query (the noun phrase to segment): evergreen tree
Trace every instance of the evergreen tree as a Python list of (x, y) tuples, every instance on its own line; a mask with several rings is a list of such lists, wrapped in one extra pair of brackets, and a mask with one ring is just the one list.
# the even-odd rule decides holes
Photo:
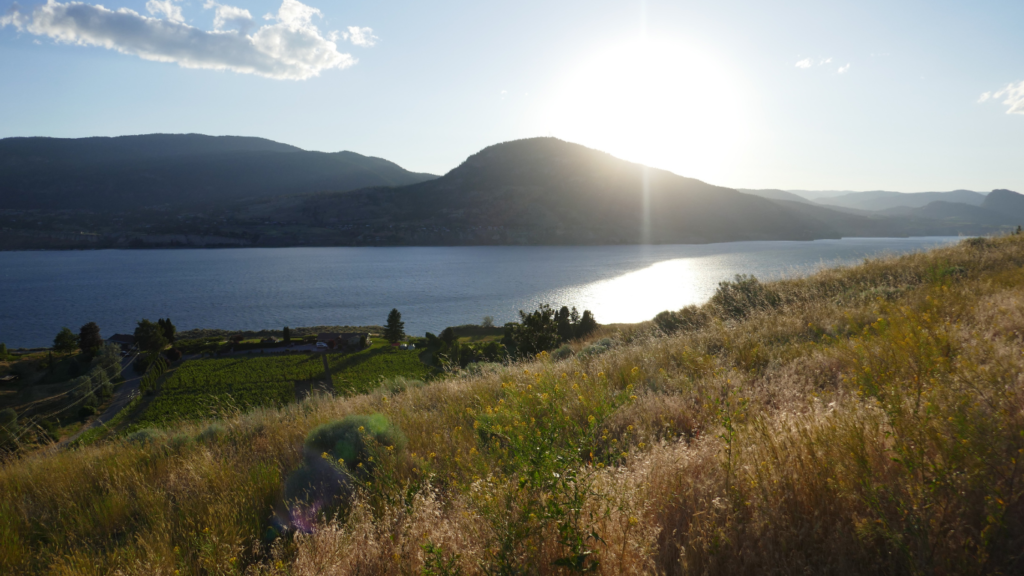
[(573, 339), (575, 335), (574, 324), (570, 319), (570, 312), (568, 306), (562, 306), (555, 317), (558, 335), (562, 342)]
[(90, 322), (80, 327), (79, 338), (79, 345), (83, 351), (91, 352), (99, 349), (103, 344), (103, 340), (100, 333), (100, 329), (95, 322)]
[(53, 345), (53, 350), (59, 353), (70, 353), (75, 351), (78, 346), (78, 336), (67, 327), (63, 327), (54, 340)]
[(139, 322), (137, 327), (134, 332), (136, 343), (140, 350), (148, 352), (160, 352), (167, 344), (164, 328), (160, 324), (151, 322), (147, 319), (144, 319)]
[(176, 328), (169, 317), (165, 319), (158, 319), (158, 324), (162, 331), (165, 339), (168, 343), (173, 344), (176, 338)]
[(442, 342), (447, 346), (451, 346), (455, 342), (457, 341), (457, 337), (452, 327), (446, 327), (441, 333), (439, 337)]
[(290, 343), (291, 339), (291, 332), (289, 327), (285, 326), (283, 329), (283, 341), (286, 343)]
[(586, 337), (597, 329), (597, 323), (591, 311), (585, 310), (578, 325), (577, 333), (577, 337)]
[(7, 357), (8, 353), (7, 347), (6, 347), (5, 343), (0, 343), (0, 359), (4, 359)]
[(401, 313), (396, 309), (392, 309), (387, 318), (387, 323), (385, 327), (384, 336), (390, 343), (395, 344), (402, 340), (405, 336), (404, 327), (404, 323), (401, 319)]

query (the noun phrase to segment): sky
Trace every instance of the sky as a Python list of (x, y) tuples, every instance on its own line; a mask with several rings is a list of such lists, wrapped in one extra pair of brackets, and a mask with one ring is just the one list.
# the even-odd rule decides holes
[(350, 151), (385, 158), (413, 171), (443, 174), (485, 146), (526, 137), (554, 136), (717, 185), (746, 188), (914, 191), (1024, 189), (1024, 1), (657, 1), (560, 0), (470, 1), (184, 0), (107, 0), (103, 2), (0, 2), (0, 136), (76, 137), (163, 133), (259, 136), (317, 151)]

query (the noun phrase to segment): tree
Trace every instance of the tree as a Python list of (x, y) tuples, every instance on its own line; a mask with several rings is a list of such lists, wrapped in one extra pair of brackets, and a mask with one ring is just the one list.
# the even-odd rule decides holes
[(578, 324), (576, 332), (577, 332), (576, 337), (581, 338), (586, 337), (597, 329), (597, 323), (591, 311), (585, 310)]
[(557, 333), (562, 341), (571, 340), (575, 335), (575, 322), (571, 322), (569, 307), (563, 305), (556, 315)]
[(404, 323), (401, 319), (401, 313), (396, 309), (392, 309), (388, 316), (384, 332), (384, 336), (390, 343), (394, 344), (405, 338)]
[(553, 349), (561, 342), (558, 332), (558, 326), (555, 318), (556, 314), (555, 310), (546, 304), (542, 304), (537, 310), (528, 314), (521, 310), (519, 311), (521, 322), (506, 324), (506, 340), (510, 340), (516, 347), (519, 355), (533, 355), (543, 351)]
[(439, 339), (443, 342), (445, 346), (451, 346), (457, 339), (454, 329), (451, 327), (447, 327), (440, 333)]
[(53, 350), (59, 353), (70, 353), (75, 351), (78, 347), (78, 337), (68, 328), (64, 326), (54, 339), (53, 346)]
[(159, 319), (158, 324), (162, 330), (165, 338), (169, 343), (174, 344), (176, 337), (176, 328), (169, 317), (165, 319)]
[(151, 322), (147, 319), (142, 319), (138, 324), (134, 332), (135, 339), (139, 349), (148, 352), (160, 352), (167, 344), (164, 328), (159, 324)]
[(493, 316), (487, 315), (485, 317), (484, 315), (482, 322), (482, 326), (486, 328), (490, 328), (494, 326), (494, 321)]
[(103, 340), (100, 334), (100, 329), (95, 322), (90, 322), (80, 327), (79, 338), (79, 345), (83, 351), (89, 352), (98, 350), (103, 344)]
[(290, 343), (291, 339), (291, 332), (289, 327), (286, 325), (283, 329), (283, 334), (282, 338), (285, 343)]
[(7, 347), (4, 343), (0, 343), (0, 359), (4, 359), (7, 357), (8, 353)]

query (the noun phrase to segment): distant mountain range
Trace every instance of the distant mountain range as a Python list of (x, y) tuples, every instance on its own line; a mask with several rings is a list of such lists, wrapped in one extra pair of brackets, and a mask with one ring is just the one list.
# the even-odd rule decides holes
[(804, 240), (839, 237), (980, 234), (994, 232), (1024, 222), (1024, 196), (1003, 189), (986, 195), (964, 190), (915, 194), (889, 192), (841, 193), (770, 190), (733, 190), (617, 159), (609, 154), (552, 138), (533, 138), (488, 146), (443, 176), (412, 173), (388, 161), (348, 152), (330, 154), (306, 151), (264, 139), (191, 135), (153, 135), (72, 140), (25, 138), (0, 139), (0, 249), (43, 248), (193, 246), (570, 244), (697, 243), (748, 240)]
[(410, 172), (389, 161), (350, 152), (325, 153), (308, 151), (260, 138), (224, 136), (154, 134), (108, 138), (59, 139), (55, 138), (8, 138), (0, 140), (0, 207), (11, 209), (81, 209), (99, 211), (121, 211), (160, 205), (210, 204), (241, 199), (323, 191), (349, 190), (371, 186), (397, 186), (429, 180), (436, 176)]
[(929, 221), (962, 228), (965, 233), (981, 233), (984, 229), (1014, 226), (1024, 223), (1024, 196), (1010, 190), (995, 190), (990, 193), (961, 190), (937, 192), (904, 193), (885, 191), (853, 192), (834, 193), (823, 191), (787, 191), (767, 189), (763, 190), (740, 190), (745, 193), (776, 200), (785, 200), (817, 205), (860, 215), (907, 218)]

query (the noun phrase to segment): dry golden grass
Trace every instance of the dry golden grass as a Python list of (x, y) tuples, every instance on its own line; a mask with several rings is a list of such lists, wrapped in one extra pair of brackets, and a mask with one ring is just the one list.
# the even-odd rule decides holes
[[(1024, 236), (1011, 236), (817, 273), (809, 278), (764, 284), (738, 309), (720, 299), (688, 312), (688, 327), (669, 336), (650, 323), (617, 332), (618, 345), (602, 355), (554, 361), (547, 356), (478, 376), (458, 375), (392, 396), (382, 393), (342, 399), (319, 397), (278, 410), (257, 411), (214, 423), (188, 424), (142, 444), (122, 440), (66, 453), (26, 456), (0, 469), (0, 572), (72, 574), (440, 574), (446, 562), (463, 574), (560, 574), (571, 570), (555, 562), (582, 551), (581, 562), (602, 574), (1008, 574), (1024, 572), (1024, 472), (1019, 461), (1024, 452)], [(344, 517), (327, 518), (311, 533), (266, 540), (263, 535), (281, 503), (282, 480), (302, 463), (302, 439), (317, 425), (350, 414), (386, 414), (409, 438), (407, 453), (364, 489)], [(533, 458), (538, 445), (552, 458)]]

